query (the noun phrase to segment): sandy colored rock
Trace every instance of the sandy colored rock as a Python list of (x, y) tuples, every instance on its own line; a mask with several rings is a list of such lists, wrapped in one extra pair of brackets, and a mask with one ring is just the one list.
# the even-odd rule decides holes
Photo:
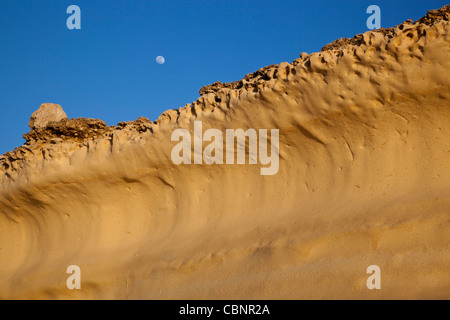
[[(203, 87), (201, 98), (178, 109), (166, 111), (154, 122), (144, 118), (110, 127), (99, 120), (75, 119), (54, 123), (26, 134), (26, 144), (0, 157), (0, 298), (27, 299), (448, 299), (450, 291), (450, 138), (450, 47), (448, 7), (430, 13), (420, 22), (408, 23), (383, 31), (369, 31), (351, 41), (337, 41), (326, 50), (308, 55), (293, 63), (268, 66), (245, 76), (242, 80), (226, 84), (219, 82)], [(260, 165), (175, 165), (171, 160), (173, 130), (181, 128), (193, 133), (193, 123), (201, 119), (204, 131), (213, 128), (223, 132), (229, 128), (279, 129), (280, 153), (279, 172), (272, 176), (260, 176)], [(68, 290), (66, 269), (71, 265), (80, 266), (82, 290)], [(381, 270), (381, 290), (368, 290), (366, 267), (377, 264)]]
[(31, 116), (29, 123), (29, 127), (32, 129), (37, 129), (44, 128), (51, 122), (57, 122), (68, 118), (61, 106), (57, 104), (49, 103), (45, 103), (40, 106), (40, 108), (34, 112)]

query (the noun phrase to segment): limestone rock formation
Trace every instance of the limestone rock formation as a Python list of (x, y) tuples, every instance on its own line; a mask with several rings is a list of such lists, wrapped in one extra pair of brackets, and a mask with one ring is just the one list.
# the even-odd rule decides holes
[[(165, 111), (155, 122), (143, 118), (109, 127), (101, 119), (66, 119), (60, 112), (55, 116), (35, 117), (24, 145), (0, 157), (0, 298), (43, 299), (441, 299), (448, 299), (450, 290), (450, 196), (450, 28), (448, 17), (450, 6), (446, 6), (415, 22), (409, 21), (389, 29), (368, 31), (349, 40), (336, 41), (319, 52), (301, 55), (296, 60), (262, 68), (233, 83), (217, 82), (201, 89), (201, 98), (178, 109)], [(175, 164), (171, 161), (172, 133), (179, 128), (187, 130), (193, 136), (194, 121), (202, 121), (204, 131), (213, 128), (223, 132), (228, 128), (279, 129), (279, 172), (272, 176), (261, 176), (258, 165)], [(69, 265), (79, 265), (82, 275), (82, 290), (67, 290), (66, 271)], [(382, 290), (367, 289), (367, 266), (380, 266)]]
[(68, 119), (66, 114), (60, 105), (51, 103), (45, 103), (40, 106), (40, 108), (34, 112), (31, 116), (29, 123), (29, 127), (32, 129), (38, 129), (45, 128), (49, 123), (54, 122), (58, 122), (62, 120)]

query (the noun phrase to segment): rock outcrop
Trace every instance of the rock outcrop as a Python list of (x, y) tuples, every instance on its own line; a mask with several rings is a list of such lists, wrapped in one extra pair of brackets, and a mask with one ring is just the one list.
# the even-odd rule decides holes
[(51, 123), (55, 123), (64, 120), (68, 119), (67, 116), (60, 105), (50, 103), (46, 103), (41, 105), (39, 109), (34, 112), (31, 116), (29, 123), (29, 127), (33, 130), (34, 129), (41, 129), (46, 127)]
[[(409, 21), (389, 29), (369, 31), (350, 40), (338, 40), (317, 53), (303, 54), (296, 60), (262, 68), (239, 81), (226, 84), (218, 82), (202, 88), (199, 100), (178, 109), (165, 111), (155, 122), (144, 118), (108, 127), (103, 121), (92, 119), (67, 119), (60, 111), (57, 116), (39, 115), (32, 123), (24, 145), (0, 157), (0, 298), (102, 299), (343, 299), (448, 299), (450, 290), (449, 267), (450, 213), (450, 66), (449, 5), (415, 22)], [(181, 128), (192, 134), (194, 121), (202, 121), (203, 129), (279, 129), (279, 172), (272, 176), (261, 176), (258, 165), (176, 165), (171, 160), (173, 130)], [(78, 265), (82, 271), (82, 290), (67, 290), (66, 271), (69, 265)], [(382, 276), (382, 290), (367, 290), (367, 269), (370, 265), (380, 266)]]

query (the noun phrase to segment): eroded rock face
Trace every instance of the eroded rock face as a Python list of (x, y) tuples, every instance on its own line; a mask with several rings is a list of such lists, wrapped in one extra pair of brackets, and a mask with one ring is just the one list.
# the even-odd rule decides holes
[(29, 144), (38, 141), (50, 141), (53, 139), (71, 140), (80, 142), (89, 138), (105, 136), (110, 130), (110, 129), (103, 120), (84, 118), (66, 119), (64, 118), (58, 121), (49, 121), (45, 127), (34, 128), (28, 133), (23, 135), (23, 137)]
[[(450, 153), (450, 76), (450, 23), (444, 19), (427, 24), (443, 12), (431, 13), (424, 23), (408, 21), (390, 31), (369, 31), (355, 37), (353, 44), (339, 41), (324, 52), (304, 54), (292, 62), (262, 68), (240, 80), (229, 84), (217, 83), (204, 87), (198, 100), (179, 109), (166, 111), (156, 122), (143, 118), (109, 127), (101, 120), (80, 118), (49, 123), (26, 134), (24, 145), (0, 157), (0, 299), (229, 299), (443, 299), (448, 298), (449, 225)], [(202, 131), (217, 129), (222, 133), (231, 128), (279, 128), (280, 171), (269, 179), (261, 177), (259, 165), (175, 165), (170, 158), (176, 141), (171, 140), (174, 129), (184, 129), (194, 136), (194, 121), (202, 121)], [(82, 290), (68, 290), (61, 276), (73, 262), (82, 269)], [(383, 290), (368, 290), (366, 268), (374, 263), (381, 266)]]
[(66, 114), (60, 105), (51, 103), (45, 103), (40, 106), (41, 107), (32, 114), (29, 122), (29, 126), (32, 130), (35, 129), (45, 128), (51, 122), (58, 122), (68, 118)]

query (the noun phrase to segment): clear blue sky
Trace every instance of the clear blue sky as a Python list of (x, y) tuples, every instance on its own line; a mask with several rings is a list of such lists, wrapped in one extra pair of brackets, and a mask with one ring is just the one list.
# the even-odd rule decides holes
[[(86, 117), (102, 119), (109, 125), (134, 120), (141, 115), (155, 121), (164, 110), (180, 107), (197, 99), (199, 89), (204, 85), (219, 81), (226, 82), (239, 80), (248, 73), (267, 65), (294, 60), (304, 51), (309, 53), (319, 51), (322, 46), (340, 37), (349, 37), (367, 31), (366, 21), (369, 16), (366, 12), (368, 5), (375, 4), (381, 8), (381, 27), (395, 26), (409, 18), (416, 20), (425, 14), (427, 10), (443, 7), (447, 1), (433, 0), (383, 1), (350, 0), (346, 1), (258, 0), (178, 0), (0, 0), (0, 106), (1, 110), (0, 141), (0, 155), (23, 144), (22, 134), (29, 132), (28, 123), (30, 115), (44, 102), (61, 104), (69, 118)], [(73, 4), (81, 7), (81, 30), (70, 30), (66, 28), (67, 7)], [(166, 64), (160, 65), (154, 61), (157, 55), (165, 56)]]

